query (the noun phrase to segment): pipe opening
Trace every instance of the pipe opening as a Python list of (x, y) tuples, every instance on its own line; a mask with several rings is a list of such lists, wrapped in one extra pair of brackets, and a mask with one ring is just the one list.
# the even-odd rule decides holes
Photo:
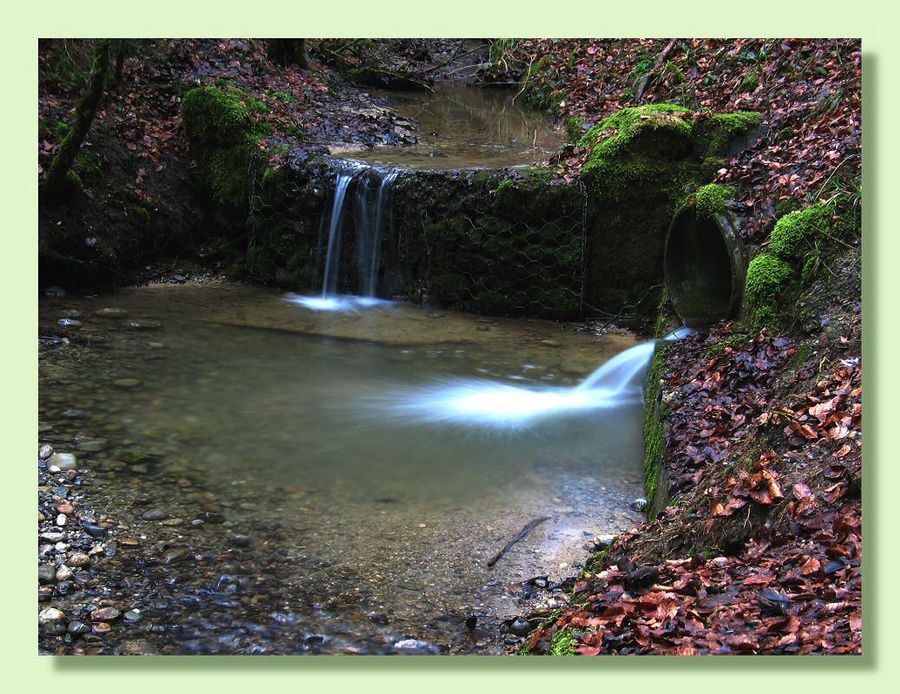
[(725, 216), (715, 218), (701, 217), (692, 208), (684, 211), (673, 219), (667, 237), (665, 253), (665, 272), (670, 298), (676, 311), (684, 324), (694, 327), (705, 327), (722, 319), (734, 317), (740, 309), (745, 271), (741, 245), (733, 226)]

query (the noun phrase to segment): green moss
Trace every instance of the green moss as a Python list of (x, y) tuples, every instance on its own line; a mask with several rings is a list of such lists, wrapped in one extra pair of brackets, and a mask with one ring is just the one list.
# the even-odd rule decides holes
[(670, 132), (675, 139), (680, 138), (687, 142), (692, 134), (692, 123), (683, 117), (691, 114), (687, 108), (673, 104), (655, 104), (623, 109), (608, 117), (589, 130), (580, 140), (579, 145), (590, 149), (590, 155), (584, 170), (585, 175), (590, 175), (591, 170), (604, 162), (623, 154), (626, 149), (630, 149), (637, 138), (646, 133)]
[(659, 344), (656, 349), (649, 369), (645, 400), (643, 425), (644, 457), (643, 467), (645, 480), (645, 490), (647, 502), (648, 517), (652, 517), (661, 510), (665, 502), (665, 490), (659, 490), (662, 477), (662, 459), (665, 449), (665, 429), (664, 420), (666, 416), (665, 408), (661, 400), (661, 382), (665, 369), (665, 357), (668, 345)]
[(805, 259), (808, 253), (814, 250), (817, 237), (828, 230), (832, 211), (829, 206), (819, 204), (787, 214), (779, 219), (771, 235), (770, 250), (783, 260), (791, 262), (799, 262)]
[(227, 147), (237, 145), (245, 141), (252, 127), (252, 122), (247, 107), (236, 90), (224, 89), (213, 87), (199, 87), (187, 92), (182, 101), (182, 118), (185, 132), (192, 143), (216, 147)]
[(732, 187), (716, 184), (709, 184), (701, 188), (695, 193), (694, 204), (699, 218), (715, 218), (725, 214), (726, 210), (725, 204), (726, 200), (734, 198), (736, 194), (736, 189)]
[(744, 76), (738, 87), (738, 91), (748, 93), (755, 91), (760, 86), (760, 81), (758, 73), (754, 72), (750, 72)]
[(781, 296), (796, 278), (796, 273), (793, 266), (771, 253), (765, 253), (755, 257), (748, 266), (745, 291), (749, 323), (756, 328), (777, 325), (781, 320)]
[(553, 656), (574, 656), (576, 647), (578, 643), (578, 639), (568, 629), (564, 629), (556, 632), (553, 636), (550, 647), (549, 654)]
[(727, 156), (730, 145), (737, 138), (748, 133), (762, 123), (762, 115), (752, 112), (737, 112), (733, 113), (720, 113), (712, 115), (703, 126), (707, 161)]
[(214, 201), (223, 205), (238, 207), (247, 204), (248, 192), (249, 166), (250, 162), (248, 147), (239, 145), (230, 148), (212, 150), (206, 168), (206, 174), (208, 186)]

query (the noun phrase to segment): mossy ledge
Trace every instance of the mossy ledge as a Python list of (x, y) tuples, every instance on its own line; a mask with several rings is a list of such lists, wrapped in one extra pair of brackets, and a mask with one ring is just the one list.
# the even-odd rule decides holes
[(700, 188), (699, 202), (711, 215), (733, 193), (724, 186), (701, 188), (724, 163), (724, 159), (762, 119), (755, 113), (714, 114), (703, 117), (677, 104), (655, 104), (623, 109), (603, 120), (586, 133), (578, 143), (589, 152), (581, 174), (590, 196), (590, 216), (587, 246), (586, 304), (591, 309), (614, 316), (624, 308), (651, 317), (663, 283), (663, 260), (666, 236), (671, 219), (685, 201), (685, 191)]
[(856, 208), (844, 196), (788, 213), (778, 220), (771, 234), (768, 250), (754, 258), (748, 268), (745, 291), (748, 323), (755, 328), (784, 329), (796, 316), (788, 307), (793, 306), (813, 282), (821, 265), (842, 248), (848, 246), (853, 234), (858, 233), (859, 225)]
[(650, 364), (645, 397), (643, 428), (644, 454), (643, 466), (648, 518), (653, 518), (666, 506), (666, 475), (661, 463), (665, 450), (665, 428), (666, 409), (661, 397), (661, 385), (665, 368), (668, 343), (663, 341), (658, 344)]

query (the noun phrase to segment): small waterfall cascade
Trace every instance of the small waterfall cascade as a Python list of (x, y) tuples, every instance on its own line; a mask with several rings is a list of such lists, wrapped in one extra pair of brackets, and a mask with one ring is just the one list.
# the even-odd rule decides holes
[[(381, 169), (349, 161), (337, 174), (333, 201), (328, 226), (328, 237), (322, 291), (320, 296), (286, 295), (286, 300), (320, 311), (346, 311), (368, 306), (391, 303), (377, 298), (377, 293), (382, 235), (393, 233), (392, 198), (392, 185), (400, 174), (400, 169)], [(351, 200), (355, 247), (355, 263), (358, 275), (358, 295), (343, 295), (338, 293), (346, 209), (348, 196)]]
[[(573, 414), (587, 410), (612, 408), (642, 401), (647, 370), (658, 340), (652, 340), (634, 346), (612, 358), (574, 387), (524, 387), (490, 381), (455, 379), (396, 395), (389, 403), (380, 403), (399, 415), (420, 421), (442, 422), (494, 427), (521, 427), (551, 416)], [(692, 332), (690, 328), (680, 328), (661, 339), (670, 341), (683, 338)]]

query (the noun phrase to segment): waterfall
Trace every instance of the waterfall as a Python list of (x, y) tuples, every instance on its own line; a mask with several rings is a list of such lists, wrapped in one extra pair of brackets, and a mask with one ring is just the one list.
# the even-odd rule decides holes
[[(456, 379), (393, 395), (388, 402), (381, 401), (376, 405), (382, 411), (386, 408), (412, 420), (500, 427), (521, 427), (550, 416), (569, 415), (588, 410), (618, 407), (642, 401), (647, 370), (658, 340), (652, 340), (634, 346), (612, 358), (574, 387), (524, 387), (484, 380)], [(680, 328), (661, 339), (666, 340), (680, 339), (693, 332), (687, 328)]]
[[(337, 172), (334, 197), (330, 216), (322, 292), (319, 296), (286, 295), (286, 300), (303, 305), (313, 310), (328, 311), (355, 310), (362, 306), (390, 303), (376, 298), (382, 235), (393, 232), (392, 215), (390, 208), (393, 182), (398, 178), (400, 170), (384, 170), (352, 162)], [(349, 189), (355, 184), (352, 207), (359, 295), (342, 295), (338, 293), (343, 235), (345, 202)]]

